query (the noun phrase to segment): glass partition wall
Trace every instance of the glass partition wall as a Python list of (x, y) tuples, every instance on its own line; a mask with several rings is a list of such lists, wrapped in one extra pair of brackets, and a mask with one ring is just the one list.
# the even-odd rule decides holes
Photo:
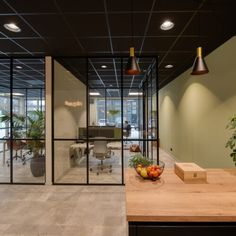
[[(146, 156), (152, 160), (158, 161), (158, 154), (157, 143), (158, 139), (157, 100), (156, 92), (157, 92), (156, 58), (151, 57), (139, 58), (139, 62), (142, 72), (140, 75), (132, 76), (125, 75), (124, 70), (128, 58), (119, 57), (111, 58), (112, 57), (105, 58), (92, 57), (94, 58), (57, 58), (54, 62), (53, 109), (54, 130), (53, 135), (53, 183), (58, 184), (124, 184), (124, 169), (128, 167), (129, 159), (138, 152)], [(127, 133), (127, 125), (131, 127)], [(132, 147), (139, 147), (136, 151)]]
[(43, 184), (45, 181), (45, 147), (44, 143), (45, 120), (44, 116), (45, 110), (45, 102), (44, 95), (45, 89), (44, 62), (44, 58), (32, 58), (28, 59), (18, 58), (13, 58), (9, 59), (1, 59), (0, 62), (0, 101), (0, 123), (1, 127), (0, 146), (0, 157), (2, 162), (0, 166), (0, 183), (30, 183)]

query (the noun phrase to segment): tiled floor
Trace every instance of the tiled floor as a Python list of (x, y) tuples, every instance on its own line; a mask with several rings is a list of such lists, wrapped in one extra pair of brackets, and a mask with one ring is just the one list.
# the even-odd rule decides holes
[(121, 236), (126, 235), (127, 229), (125, 215), (124, 186), (91, 186), (87, 187), (77, 186), (29, 186), (19, 185), (15, 186), (0, 185), (0, 235), (25, 235), (29, 236), (40, 235), (48, 235), (89, 236)]
[[(0, 185), (0, 236), (19, 236), (49, 236), (54, 235), (58, 236), (62, 235), (69, 236), (127, 236), (127, 224), (125, 216), (125, 195), (123, 186), (45, 186), (21, 185)], [(169, 155), (160, 149), (161, 159), (165, 161), (167, 167), (173, 166), (173, 161)]]

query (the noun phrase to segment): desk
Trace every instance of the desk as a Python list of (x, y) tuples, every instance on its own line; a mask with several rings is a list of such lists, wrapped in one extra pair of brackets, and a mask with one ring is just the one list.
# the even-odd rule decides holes
[[(79, 164), (82, 158), (85, 154), (85, 151), (87, 147), (87, 143), (75, 143), (70, 146), (69, 152), (69, 156), (72, 158), (77, 159), (78, 157)], [(88, 146), (90, 151), (94, 146), (95, 145), (90, 144)]]
[(107, 145), (108, 148), (114, 150), (121, 150), (122, 147), (121, 142), (117, 141), (119, 142), (109, 142)]
[(129, 236), (158, 235), (174, 236), (185, 235), (199, 235), (203, 236), (212, 235), (236, 235), (236, 169), (207, 169), (207, 182), (198, 184), (185, 184), (179, 177), (175, 175), (173, 169), (165, 169), (160, 179), (155, 182), (141, 179), (133, 169), (126, 169), (126, 184), (125, 188), (126, 192), (126, 212), (129, 225)]

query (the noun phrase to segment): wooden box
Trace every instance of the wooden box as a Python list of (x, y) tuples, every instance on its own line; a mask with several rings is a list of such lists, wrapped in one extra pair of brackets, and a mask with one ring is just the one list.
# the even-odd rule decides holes
[(174, 168), (176, 176), (177, 174), (184, 182), (189, 183), (193, 183), (206, 182), (207, 178), (207, 174), (205, 169), (201, 168), (201, 167), (194, 163), (175, 163)]

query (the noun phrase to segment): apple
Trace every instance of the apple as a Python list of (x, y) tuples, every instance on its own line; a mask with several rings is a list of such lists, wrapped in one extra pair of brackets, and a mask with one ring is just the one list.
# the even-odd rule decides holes
[(137, 173), (141, 173), (142, 167), (138, 166), (136, 168)]
[(140, 174), (143, 178), (147, 178), (148, 177), (147, 170), (146, 168), (142, 168)]
[(154, 170), (152, 170), (151, 172), (150, 170), (149, 177), (152, 178), (154, 177)]
[(153, 172), (153, 177), (155, 178), (159, 176), (159, 172), (156, 170), (154, 171)]
[(146, 168), (147, 170), (148, 175), (152, 169), (151, 166), (149, 166)]

